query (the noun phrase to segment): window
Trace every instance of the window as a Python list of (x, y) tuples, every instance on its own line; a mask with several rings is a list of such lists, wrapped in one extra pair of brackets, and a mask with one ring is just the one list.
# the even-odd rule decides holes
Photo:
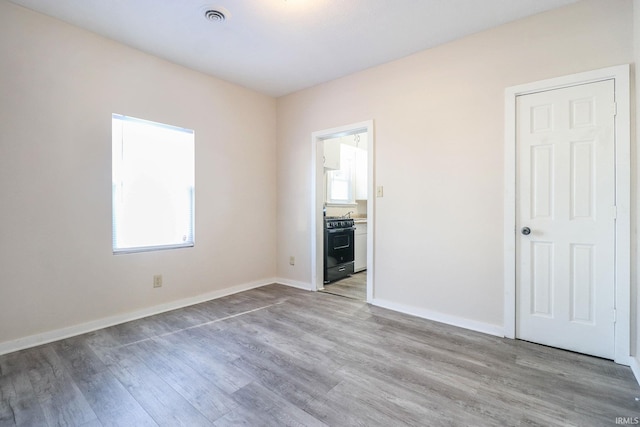
[(132, 252), (194, 246), (194, 131), (125, 116), (112, 114), (112, 195), (113, 253)]
[(340, 170), (327, 171), (327, 198), (326, 202), (330, 204), (355, 204), (355, 174), (356, 148), (350, 145), (344, 144), (340, 144)]

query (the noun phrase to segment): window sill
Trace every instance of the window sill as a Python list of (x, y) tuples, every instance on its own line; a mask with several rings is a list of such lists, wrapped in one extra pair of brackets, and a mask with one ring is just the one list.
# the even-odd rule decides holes
[(325, 206), (330, 207), (356, 207), (358, 206), (357, 203), (340, 203), (332, 202), (334, 203), (327, 202), (326, 201)]

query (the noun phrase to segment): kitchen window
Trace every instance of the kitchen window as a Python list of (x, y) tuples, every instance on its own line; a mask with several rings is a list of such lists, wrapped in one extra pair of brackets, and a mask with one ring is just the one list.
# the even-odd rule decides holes
[(112, 119), (112, 242), (114, 253), (138, 252), (162, 249), (189, 247), (194, 246), (194, 188), (195, 164), (194, 130), (113, 114)]
[(344, 144), (340, 144), (340, 169), (327, 171), (327, 204), (333, 204), (348, 205), (355, 204), (355, 176), (356, 148), (350, 145)]

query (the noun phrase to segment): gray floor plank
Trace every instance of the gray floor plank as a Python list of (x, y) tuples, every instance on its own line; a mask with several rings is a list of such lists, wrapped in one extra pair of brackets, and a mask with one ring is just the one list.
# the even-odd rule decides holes
[(151, 417), (116, 378), (98, 356), (92, 350), (84, 336), (80, 336), (54, 343), (54, 347), (59, 355), (65, 367), (102, 424), (106, 426), (158, 426)]
[(503, 339), (434, 322), (367, 305), (362, 301), (321, 293), (306, 292), (280, 285), (271, 285), (20, 352), (0, 356), (0, 427), (18, 425), (72, 425), (76, 426), (159, 425), (273, 426), (294, 425), (366, 426), (413, 425), (446, 426), (525, 426), (591, 426), (614, 425), (616, 417), (640, 415), (640, 389), (629, 368), (599, 359), (521, 341)]
[(332, 294), (362, 301), (366, 301), (366, 290), (367, 272), (366, 271), (359, 272), (340, 280), (329, 284), (325, 284), (322, 292), (324, 292)]
[(158, 341), (165, 343), (165, 348), (170, 348), (169, 352), (192, 366), (197, 367), (199, 374), (222, 390), (229, 394), (236, 391), (252, 381), (252, 379), (232, 364), (232, 360), (237, 360), (240, 356), (232, 356), (227, 352), (222, 352), (209, 341), (199, 341), (196, 333), (191, 333), (194, 331), (186, 331), (185, 333), (172, 335), (155, 339)]
[(25, 368), (28, 372), (33, 388), (44, 413), (47, 424), (52, 425), (75, 426), (97, 421), (97, 416), (90, 406), (72, 378), (65, 369), (63, 363), (55, 352), (53, 344), (47, 345), (23, 351), (23, 356), (26, 364)]
[(174, 356), (162, 343), (153, 340), (136, 344), (130, 351), (144, 361), (154, 373), (175, 390), (188, 402), (211, 422), (216, 420), (228, 412), (232, 411), (237, 406), (227, 393), (220, 389), (215, 382), (211, 382), (194, 367), (190, 366), (187, 361)]
[(275, 394), (268, 389), (258, 383), (254, 382), (249, 384), (236, 392), (232, 396), (244, 409), (245, 412), (250, 411), (256, 411), (264, 415), (268, 415), (268, 418), (273, 420), (276, 425), (285, 426), (299, 426), (322, 427), (327, 425), (314, 417), (297, 406)]
[(130, 352), (124, 350), (118, 357), (118, 363), (110, 369), (115, 376), (136, 400), (151, 416), (156, 423), (161, 426), (173, 426), (177, 425), (194, 426), (205, 426), (213, 424), (175, 390), (160, 378), (157, 373), (147, 366), (143, 360)]
[[(27, 426), (46, 425), (45, 417), (30, 380), (28, 376), (28, 371), (20, 366), (20, 360), (14, 360), (14, 366), (16, 369), (11, 372), (5, 370), (4, 374), (0, 376), (0, 426)], [(9, 355), (5, 360), (19, 354), (14, 352), (14, 355)]]

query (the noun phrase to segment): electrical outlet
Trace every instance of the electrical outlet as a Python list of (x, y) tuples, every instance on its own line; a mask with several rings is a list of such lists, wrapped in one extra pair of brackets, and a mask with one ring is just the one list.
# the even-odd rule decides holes
[(377, 186), (377, 197), (383, 197), (383, 186)]
[(154, 275), (153, 278), (153, 287), (156, 288), (162, 287), (162, 275)]
[(295, 266), (295, 258), (294, 256), (290, 256), (289, 263), (289, 264), (293, 266), (294, 264)]

